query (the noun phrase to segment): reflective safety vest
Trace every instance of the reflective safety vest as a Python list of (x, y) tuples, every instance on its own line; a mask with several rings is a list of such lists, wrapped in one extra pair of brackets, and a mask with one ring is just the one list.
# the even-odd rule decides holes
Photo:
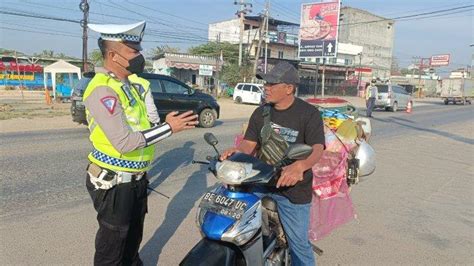
[(372, 98), (373, 96), (373, 98), (377, 97), (377, 92), (378, 90), (376, 86), (374, 85), (370, 85), (367, 87), (366, 98), (367, 99)]
[[(154, 145), (142, 148), (123, 154), (116, 150), (110, 142), (99, 124), (95, 123), (94, 119), (86, 108), (87, 121), (90, 132), (90, 141), (92, 142), (94, 149), (88, 156), (90, 161), (102, 167), (113, 171), (136, 172), (142, 172), (148, 170), (154, 155)], [(85, 101), (87, 98), (97, 87), (104, 86), (110, 87), (118, 95), (118, 99), (124, 112), (125, 121), (133, 131), (140, 131), (148, 129), (151, 127), (147, 114), (144, 98), (149, 89), (149, 82), (135, 75), (128, 76), (128, 79), (131, 84), (137, 84), (139, 88), (122, 89), (123, 83), (105, 73), (97, 73), (88, 85), (84, 93), (83, 100)]]

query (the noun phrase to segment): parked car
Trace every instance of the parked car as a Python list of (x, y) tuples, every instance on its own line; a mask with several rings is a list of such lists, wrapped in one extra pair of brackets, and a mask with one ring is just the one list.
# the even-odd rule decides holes
[(260, 104), (263, 102), (264, 96), (264, 88), (262, 84), (250, 83), (239, 83), (235, 86), (233, 94), (233, 100), (237, 103), (245, 103)]
[(393, 84), (376, 84), (378, 91), (378, 95), (375, 101), (375, 108), (383, 108), (387, 111), (395, 112), (400, 109), (406, 109), (410, 101), (413, 107), (412, 97), (410, 93), (409, 93), (401, 86)]
[[(220, 107), (215, 98), (209, 95), (193, 89), (188, 86), (184, 83), (172, 77), (158, 74), (143, 73), (138, 76), (147, 79), (150, 83), (150, 87), (161, 121), (164, 121), (167, 114), (172, 111), (176, 111), (183, 112), (188, 110), (192, 110), (199, 115), (199, 126), (207, 128), (213, 127), (220, 114)], [(84, 91), (95, 73), (86, 73), (84, 76), (73, 90), (71, 98), (71, 113), (73, 121), (80, 123), (87, 124), (85, 109), (82, 99)]]

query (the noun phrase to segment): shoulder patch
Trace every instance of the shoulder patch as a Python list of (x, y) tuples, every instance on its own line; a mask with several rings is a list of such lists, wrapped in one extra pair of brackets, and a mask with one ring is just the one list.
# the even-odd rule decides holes
[(113, 114), (116, 106), (117, 100), (117, 98), (112, 96), (107, 96), (100, 99), (100, 100), (105, 107), (109, 112), (111, 114)]

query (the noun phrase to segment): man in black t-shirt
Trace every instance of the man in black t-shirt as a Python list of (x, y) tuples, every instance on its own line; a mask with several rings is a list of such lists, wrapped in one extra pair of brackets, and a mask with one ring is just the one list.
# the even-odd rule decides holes
[[(265, 87), (266, 102), (272, 105), (270, 112), (272, 129), (282, 137), (290, 144), (303, 143), (313, 147), (313, 152), (307, 159), (297, 161), (288, 166), (284, 167), (276, 185), (269, 194), (277, 203), (280, 218), (288, 240), (293, 265), (315, 265), (315, 260), (308, 236), (308, 232), (310, 216), (310, 207), (312, 196), (312, 166), (318, 162), (324, 149), (324, 136), (323, 123), (318, 110), (313, 106), (294, 96), (296, 86), (299, 82), (298, 72), (292, 65), (286, 62), (281, 62), (266, 74), (258, 74), (257, 78), (262, 79), (266, 82)], [(262, 145), (260, 134), (264, 124), (263, 113), (264, 107), (260, 106), (255, 110), (250, 119), (244, 138), (239, 147), (229, 149), (223, 152), (221, 160), (225, 159), (236, 152), (251, 154)]]

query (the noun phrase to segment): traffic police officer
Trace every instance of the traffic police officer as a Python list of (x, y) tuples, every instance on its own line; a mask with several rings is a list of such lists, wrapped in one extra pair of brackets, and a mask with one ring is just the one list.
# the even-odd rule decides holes
[(164, 123), (160, 123), (158, 115), (152, 99), (148, 81), (135, 75), (144, 71), (145, 60), (141, 52), (141, 43), (146, 25), (144, 21), (135, 24), (127, 25), (105, 25), (89, 24), (90, 29), (100, 33), (99, 46), (104, 59), (104, 69), (98, 69), (86, 89), (83, 96), (93, 149), (89, 156), (90, 164), (88, 164), (86, 185), (97, 213), (99, 228), (96, 235), (94, 265), (142, 265), (138, 252), (143, 232), (144, 218), (147, 211), (147, 181), (146, 173), (154, 157), (154, 144), (182, 130), (194, 128), (197, 123), (197, 116), (190, 111), (180, 114), (173, 112), (168, 114)]
[(378, 89), (376, 85), (376, 79), (373, 79), (368, 87), (367, 86), (366, 93), (366, 108), (367, 106), (366, 115), (368, 117), (372, 117), (372, 113), (375, 106), (375, 102), (377, 97), (378, 91)]

